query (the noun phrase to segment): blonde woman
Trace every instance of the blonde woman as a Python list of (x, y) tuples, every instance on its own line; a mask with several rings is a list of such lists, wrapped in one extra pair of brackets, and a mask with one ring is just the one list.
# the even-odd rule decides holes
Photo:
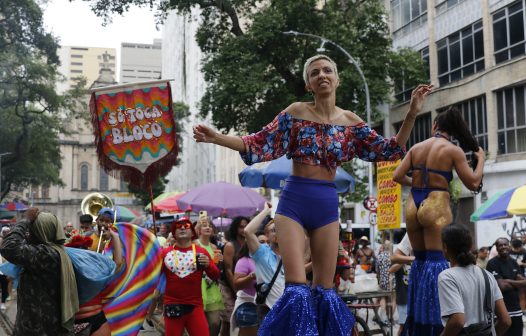
[[(224, 309), (224, 305), (221, 293), (217, 281), (213, 281), (209, 277), (205, 276), (202, 280), (202, 294), (205, 314), (208, 322), (209, 331), (210, 335), (218, 335), (220, 327), (220, 312)], [(211, 220), (202, 218), (196, 223), (195, 230), (198, 237), (195, 242), (209, 253), (213, 258), (214, 263), (219, 264), (222, 260), (222, 255), (217, 246), (210, 242), (211, 236), (213, 235), (214, 231)]]

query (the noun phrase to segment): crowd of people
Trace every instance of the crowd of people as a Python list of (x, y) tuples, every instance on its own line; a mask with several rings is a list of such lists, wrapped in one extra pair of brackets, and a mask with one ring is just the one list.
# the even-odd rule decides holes
[[(194, 126), (194, 137), (197, 142), (212, 143), (238, 151), (246, 164), (273, 160), (285, 155), (293, 161), (292, 170), (282, 191), (274, 219), (269, 204), (253, 218), (234, 218), (225, 238), (216, 234), (213, 224), (204, 211), (195, 222), (186, 217), (178, 217), (169, 225), (162, 225), (153, 249), (153, 259), (159, 260), (158, 280), (149, 311), (140, 317), (151, 326), (153, 313), (160, 308), (166, 335), (182, 335), (185, 329), (189, 335), (351, 335), (355, 319), (341, 297), (356, 291), (358, 275), (376, 272), (379, 290), (395, 290), (401, 335), (522, 335), (523, 300), (520, 293), (526, 286), (524, 253), (515, 239), (498, 238), (494, 252), (481, 249), (476, 257), (472, 252), (473, 240), (465, 227), (453, 223), (448, 186), (455, 171), (464, 185), (475, 192), (480, 191), (485, 156), (457, 110), (453, 107), (439, 114), (433, 122), (431, 138), (415, 145), (408, 152), (405, 147), (416, 118), (433, 86), (421, 84), (413, 90), (407, 114), (397, 134), (385, 139), (352, 112), (336, 106), (336, 91), (340, 83), (336, 64), (326, 55), (316, 55), (305, 62), (303, 70), (306, 91), (312, 94), (313, 102), (293, 102), (259, 132), (241, 137), (222, 134), (205, 125)], [(100, 276), (116, 276), (137, 260), (123, 258), (127, 242), (114, 227), (119, 217), (112, 209), (102, 208), (93, 227), (93, 218), (80, 217), (80, 233), (69, 223), (62, 227), (53, 214), (32, 209), (27, 212), (27, 219), (16, 224), (2, 242), (0, 252), (6, 260), (23, 268), (19, 281), (15, 335), (72, 335), (74, 331), (89, 330), (90, 335), (103, 336), (111, 334), (111, 322), (106, 319), (102, 294), (92, 293), (86, 301), (83, 284), (79, 284), (79, 263), (64, 246), (81, 247), (77, 253), (94, 253), (108, 269)], [(392, 254), (393, 243), (384, 239), (375, 251), (366, 236), (361, 237), (354, 247), (340, 242), (339, 199), (333, 182), (338, 165), (355, 158), (373, 162), (403, 160), (392, 176), (395, 181), (411, 188), (405, 211), (407, 234)], [(471, 168), (464, 153), (472, 150), (476, 159)], [(512, 256), (520, 256), (519, 264)], [(102, 285), (98, 292), (105, 293)]]

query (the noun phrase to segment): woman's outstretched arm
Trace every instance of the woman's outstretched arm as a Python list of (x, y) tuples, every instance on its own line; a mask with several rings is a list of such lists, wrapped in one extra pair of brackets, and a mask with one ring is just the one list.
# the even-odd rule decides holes
[(194, 139), (197, 142), (211, 143), (215, 144), (235, 150), (239, 152), (245, 152), (246, 148), (244, 143), (240, 137), (222, 134), (205, 125), (200, 124), (193, 127)]
[(406, 144), (408, 139), (413, 128), (416, 117), (421, 111), (426, 97), (432, 91), (433, 85), (420, 84), (412, 91), (411, 100), (409, 110), (397, 135), (397, 143), (403, 148)]

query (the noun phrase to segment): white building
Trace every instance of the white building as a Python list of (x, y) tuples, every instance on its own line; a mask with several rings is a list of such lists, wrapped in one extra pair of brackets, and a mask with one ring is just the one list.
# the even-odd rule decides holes
[[(431, 136), (431, 123), (436, 114), (451, 105), (459, 106), (473, 133), (483, 148), (489, 152), (484, 172), (484, 187), (482, 193), (475, 196), (464, 189), (456, 221), (468, 225), (477, 235), (479, 244), (488, 244), (497, 237), (483, 237), (477, 229), (479, 224), (470, 223), (469, 217), (484, 200), (501, 190), (526, 184), (526, 0), (393, 0), (386, 3), (391, 14), (391, 26), (394, 48), (409, 47), (420, 52), (429, 66), (430, 81), (436, 88), (425, 104), (426, 109), (417, 119), (410, 143), (421, 141)], [(391, 107), (390, 116), (392, 126), (397, 127), (408, 109), (408, 100), (411, 89), (404, 87), (396, 93), (399, 103)], [(506, 230), (511, 230), (512, 221)]]
[(122, 84), (134, 82), (141, 82), (161, 79), (162, 47), (162, 39), (154, 39), (153, 44), (133, 43), (126, 42), (121, 44), (120, 82)]
[(183, 16), (172, 11), (168, 16), (164, 24), (162, 52), (162, 78), (171, 79), (173, 102), (182, 101), (190, 107), (191, 116), (185, 126), (185, 132), (183, 136), (183, 150), (180, 155), (181, 163), (171, 171), (168, 176), (169, 182), (167, 190), (179, 190), (184, 191), (205, 183), (223, 181), (240, 184), (236, 176), (245, 166), (239, 157), (238, 153), (209, 144), (198, 144), (193, 140), (192, 131), (192, 126), (201, 123), (211, 125), (210, 119), (204, 120), (198, 117), (199, 103), (205, 91), (205, 82), (201, 71), (202, 61), (202, 53), (195, 40), (195, 34), (200, 23), (199, 13), (198, 9), (193, 9), (191, 14)]

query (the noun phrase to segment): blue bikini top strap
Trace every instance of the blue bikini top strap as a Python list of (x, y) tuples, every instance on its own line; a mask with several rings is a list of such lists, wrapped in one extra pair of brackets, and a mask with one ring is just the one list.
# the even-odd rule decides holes
[(418, 164), (420, 165), (412, 166), (412, 170), (422, 170), (423, 176), (423, 180), (424, 184), (423, 187), (427, 187), (429, 180), (429, 173), (433, 173), (438, 174), (442, 176), (449, 182), (453, 179), (453, 175), (452, 171), (446, 171), (434, 169), (427, 168), (424, 164)]

